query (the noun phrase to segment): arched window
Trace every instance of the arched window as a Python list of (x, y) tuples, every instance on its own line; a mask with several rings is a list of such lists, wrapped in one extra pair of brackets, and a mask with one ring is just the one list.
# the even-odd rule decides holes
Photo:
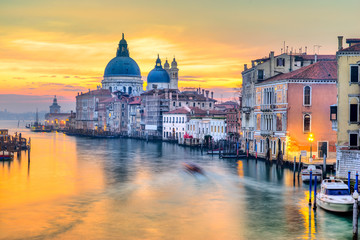
[(131, 94), (132, 94), (132, 87), (129, 87), (128, 89), (128, 93)]
[(304, 123), (303, 126), (304, 132), (309, 132), (311, 131), (310, 127), (311, 129), (311, 119), (309, 114), (305, 114), (304, 116), (303, 123)]
[(311, 90), (310, 86), (305, 86), (304, 89), (304, 95), (303, 102), (305, 106), (307, 106), (311, 105)]
[(126, 93), (126, 87), (124, 85), (123, 90), (123, 92)]

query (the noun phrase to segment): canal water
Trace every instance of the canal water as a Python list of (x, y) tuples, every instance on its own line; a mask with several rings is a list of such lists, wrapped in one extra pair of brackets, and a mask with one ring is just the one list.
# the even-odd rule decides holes
[[(339, 216), (317, 208), (316, 214), (308, 205), (308, 186), (303, 184), (297, 179), (293, 182), (293, 172), (288, 169), (284, 169), (255, 160), (223, 160), (216, 156), (202, 155), (200, 151), (168, 143), (154, 142), (147, 142), (131, 139), (95, 139), (67, 136), (61, 133), (33, 133), (24, 128), (25, 122), (20, 122), (19, 129), (17, 121), (0, 121), (0, 128), (9, 128), (11, 132), (22, 132), (24, 137), (31, 137), (32, 150), (30, 163), (26, 152), (11, 162), (0, 162), (0, 239), (350, 239), (352, 235), (352, 216)], [(183, 170), (182, 162), (192, 162), (204, 168), (205, 175), (192, 175)]]

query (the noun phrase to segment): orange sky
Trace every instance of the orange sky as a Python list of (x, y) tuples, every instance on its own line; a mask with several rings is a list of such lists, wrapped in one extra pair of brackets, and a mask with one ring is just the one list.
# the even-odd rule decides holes
[[(320, 54), (328, 54), (335, 53), (337, 45), (337, 35), (348, 37), (359, 37), (360, 27), (356, 24), (360, 2), (355, 0), (343, 1), (320, 0), (316, 1), (306, 0), (297, 2), (281, 0), (250, 0), (196, 1), (128, 1), (108, 0), (50, 1), (46, 0), (18, 1), (5, 0), (0, 2), (0, 94), (9, 94), (42, 96), (38, 102), (46, 102), (40, 108), (46, 109), (52, 95), (58, 95), (60, 104), (65, 105), (64, 110), (69, 110), (77, 92), (95, 88), (101, 81), (105, 66), (115, 55), (118, 42), (123, 31), (128, 43), (131, 57), (138, 63), (144, 80), (154, 65), (158, 52), (164, 63), (165, 58), (172, 59), (175, 54), (178, 63), (180, 82), (180, 87), (194, 87), (213, 88), (218, 99), (235, 97), (234, 88), (240, 87), (243, 64), (266, 55), (272, 50), (279, 54), (284, 40), (289, 47), (299, 48), (307, 45), (311, 54), (315, 45), (321, 45)], [(0, 110), (8, 107), (5, 95), (0, 100)], [(24, 110), (15, 106), (14, 112)], [(347, 9), (342, 14), (338, 9)]]

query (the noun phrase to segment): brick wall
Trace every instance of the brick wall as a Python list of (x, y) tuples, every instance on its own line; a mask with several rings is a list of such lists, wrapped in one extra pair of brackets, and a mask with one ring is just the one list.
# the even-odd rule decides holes
[(355, 175), (357, 170), (360, 174), (360, 151), (358, 150), (340, 150), (338, 147), (337, 151), (336, 172), (336, 176), (339, 178), (347, 178), (348, 171), (350, 170), (351, 172), (351, 179), (355, 179)]

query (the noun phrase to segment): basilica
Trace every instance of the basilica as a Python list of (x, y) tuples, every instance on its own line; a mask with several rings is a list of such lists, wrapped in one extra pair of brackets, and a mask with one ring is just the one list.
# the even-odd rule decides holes
[[(141, 78), (141, 72), (137, 63), (130, 56), (127, 42), (124, 38), (124, 34), (122, 34), (122, 38), (119, 43), (116, 55), (106, 66), (102, 82), (102, 88), (107, 89), (111, 92), (121, 92), (125, 94), (129, 94), (131, 96), (139, 96), (143, 91), (143, 82)], [(163, 69), (159, 55), (158, 57), (154, 69), (150, 71), (147, 77), (147, 91), (154, 88), (165, 89), (178, 89), (178, 72), (177, 63), (174, 57), (171, 65), (171, 69), (167, 59)]]

